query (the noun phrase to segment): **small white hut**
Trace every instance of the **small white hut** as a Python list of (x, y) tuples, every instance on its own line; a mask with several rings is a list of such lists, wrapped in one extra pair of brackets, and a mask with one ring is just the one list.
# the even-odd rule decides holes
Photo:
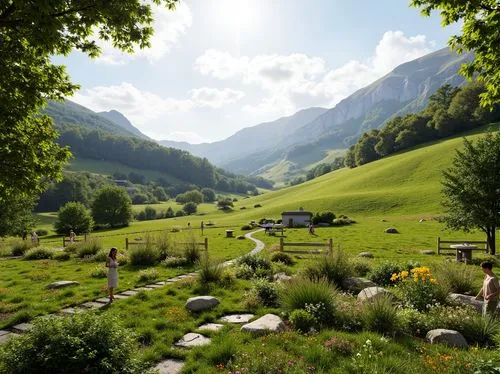
[(283, 226), (290, 228), (298, 226), (308, 226), (311, 221), (313, 215), (311, 212), (305, 211), (301, 208), (296, 211), (285, 211), (281, 213)]

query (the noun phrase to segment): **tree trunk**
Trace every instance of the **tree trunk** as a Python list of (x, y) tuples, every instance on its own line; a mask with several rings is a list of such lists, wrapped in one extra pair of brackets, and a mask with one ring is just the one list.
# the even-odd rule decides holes
[(495, 255), (496, 251), (496, 227), (489, 227), (486, 232), (487, 236), (487, 240), (489, 252), (491, 255)]

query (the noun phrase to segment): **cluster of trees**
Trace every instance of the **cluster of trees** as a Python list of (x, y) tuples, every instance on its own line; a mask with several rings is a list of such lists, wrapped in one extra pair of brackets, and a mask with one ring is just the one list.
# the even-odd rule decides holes
[(476, 81), (460, 88), (454, 88), (449, 85), (445, 85), (438, 89), (429, 99), (427, 106), (420, 112), (395, 117), (386, 122), (382, 128), (369, 131), (361, 136), (355, 145), (351, 146), (345, 156), (344, 165), (351, 168), (371, 162), (396, 152), (433, 140), (464, 132), (485, 124), (500, 120), (500, 105), (495, 105), (489, 108), (480, 107), (480, 98), (486, 91), (484, 85), (480, 82)]
[(344, 167), (344, 158), (342, 157), (336, 157), (332, 163), (321, 163), (317, 165), (313, 168), (307, 172), (306, 179), (307, 180), (311, 180), (328, 173), (332, 171), (340, 169)]

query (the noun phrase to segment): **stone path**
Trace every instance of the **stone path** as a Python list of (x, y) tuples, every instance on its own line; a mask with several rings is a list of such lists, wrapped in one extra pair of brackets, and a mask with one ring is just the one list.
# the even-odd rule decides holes
[[(151, 291), (179, 281), (183, 279), (196, 276), (198, 272), (190, 272), (192, 273), (183, 274), (166, 280), (125, 291), (115, 295), (115, 302), (135, 295), (142, 291)], [(109, 299), (105, 296), (92, 301), (88, 301), (79, 305), (71, 307), (67, 307), (59, 311), (59, 314), (71, 315), (84, 312), (90, 310), (100, 309), (109, 305)], [(210, 344), (210, 339), (200, 334), (192, 333), (188, 333), (179, 341), (174, 345), (188, 348), (192, 346)], [(168, 359), (159, 363), (155, 368), (161, 374), (178, 374), (182, 369), (184, 362), (179, 360)], [(21, 333), (28, 331), (33, 325), (29, 323), (22, 323), (12, 327), (7, 330), (0, 330), (0, 344), (4, 344), (13, 337), (17, 336)], [(221, 317), (221, 321), (227, 323), (246, 323), (254, 316), (250, 314), (244, 314), (240, 315), (233, 315)], [(249, 254), (254, 255), (265, 249), (265, 244), (261, 241), (252, 237), (253, 234), (264, 230), (264, 228), (245, 234), (245, 238), (251, 240), (255, 243), (255, 247)], [(208, 324), (199, 326), (198, 330), (218, 330), (222, 328), (223, 324)], [(238, 258), (226, 261), (221, 265), (227, 267), (236, 264)], [(56, 317), (58, 315), (47, 315), (39, 318)]]

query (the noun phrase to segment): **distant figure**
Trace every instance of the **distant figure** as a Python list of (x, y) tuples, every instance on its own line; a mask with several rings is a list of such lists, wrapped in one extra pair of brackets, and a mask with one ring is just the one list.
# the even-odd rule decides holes
[(31, 235), (31, 239), (32, 243), (33, 246), (37, 246), (38, 244), (38, 236), (36, 232), (34, 230)]
[(74, 231), (72, 230), (70, 230), (69, 239), (70, 244), (73, 244), (76, 238), (76, 235)]
[(314, 235), (315, 231), (313, 223), (310, 223), (308, 227), (309, 231), (309, 235), (310, 234)]
[(483, 317), (486, 317), (488, 315), (492, 317), (495, 316), (496, 310), (499, 302), (500, 288), (498, 279), (492, 270), (493, 266), (493, 263), (489, 261), (485, 261), (481, 263), (482, 270), (485, 275), (482, 288), (477, 295), (476, 299), (484, 298), (483, 309)]
[(119, 265), (116, 259), (117, 257), (117, 248), (113, 247), (110, 251), (108, 257), (107, 257), (105, 266), (109, 269), (108, 272), (108, 282), (109, 302), (111, 303), (114, 299), (114, 290), (118, 285), (118, 276), (117, 269)]
[(204, 234), (204, 223), (205, 222), (201, 221), (200, 227), (201, 229), (201, 233), (203, 237)]
[(22, 239), (24, 242), (27, 238), (27, 232), (28, 231), (24, 230), (22, 232)]
[(190, 222), (187, 223), (188, 229), (191, 229)]

